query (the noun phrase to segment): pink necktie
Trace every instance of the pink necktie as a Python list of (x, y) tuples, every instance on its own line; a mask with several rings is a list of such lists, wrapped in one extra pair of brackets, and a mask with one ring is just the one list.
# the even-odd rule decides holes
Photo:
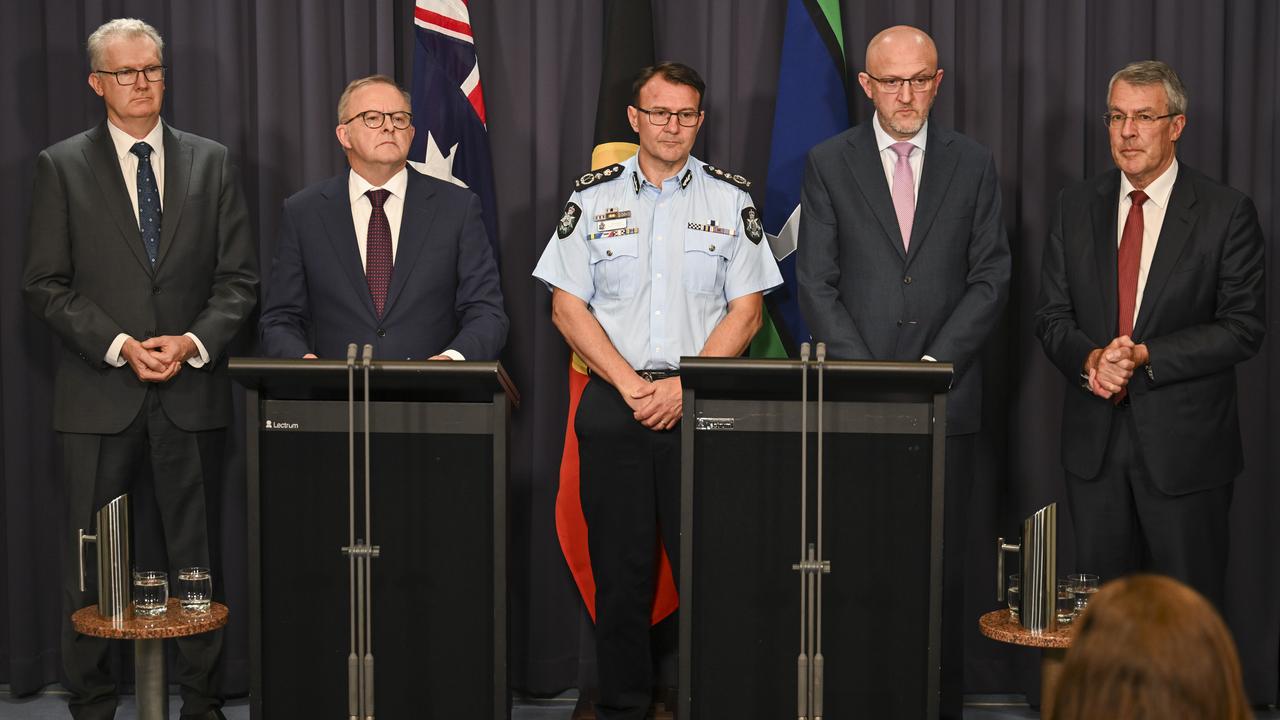
[(898, 156), (895, 166), (892, 185), (892, 197), (902, 237), (904, 249), (909, 249), (915, 206), (914, 177), (908, 158), (915, 147), (911, 142), (898, 142), (890, 146)]

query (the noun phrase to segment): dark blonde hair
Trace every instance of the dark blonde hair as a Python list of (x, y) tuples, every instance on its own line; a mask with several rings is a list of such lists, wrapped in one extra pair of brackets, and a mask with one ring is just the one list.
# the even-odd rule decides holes
[(1136, 575), (1109, 582), (1095, 595), (1083, 617), (1067, 655), (1049, 717), (1053, 720), (1153, 720), (1169, 718), (1194, 718), (1206, 720), (1247, 720), (1253, 717), (1244, 693), (1241, 672), (1234, 641), (1220, 616), (1203, 596), (1176, 580), (1156, 575)]
[(337, 114), (338, 122), (342, 123), (351, 119), (346, 116), (351, 95), (357, 90), (363, 87), (375, 84), (383, 84), (388, 85), (398, 90), (403, 97), (407, 106), (412, 107), (412, 96), (392, 78), (381, 73), (353, 80), (346, 86), (337, 103)]

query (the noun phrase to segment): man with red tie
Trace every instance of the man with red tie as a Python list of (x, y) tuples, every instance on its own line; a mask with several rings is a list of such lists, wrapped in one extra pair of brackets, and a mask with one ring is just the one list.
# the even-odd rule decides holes
[(1130, 64), (1112, 76), (1105, 116), (1113, 159), (1118, 168), (1064, 190), (1059, 197), (1044, 256), (1035, 330), (1049, 358), (1068, 379), (1062, 422), (1062, 455), (1076, 540), (1077, 568), (1111, 578), (1141, 569), (1167, 574), (1188, 583), (1222, 608), (1228, 545), (1228, 517), (1233, 481), (1244, 466), (1236, 399), (1235, 366), (1258, 352), (1264, 336), (1264, 242), (1254, 206), (1248, 197), (1176, 161), (1175, 149), (1186, 123), (1186, 91), (1174, 70), (1162, 61), (1145, 61)]

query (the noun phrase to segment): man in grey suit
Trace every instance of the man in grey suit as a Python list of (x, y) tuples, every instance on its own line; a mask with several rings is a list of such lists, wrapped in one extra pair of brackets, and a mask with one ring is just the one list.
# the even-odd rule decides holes
[(974, 438), (981, 421), (981, 349), (1002, 310), (1010, 278), (1010, 256), (1001, 216), (1000, 191), (991, 152), (968, 138), (929, 122), (927, 117), (943, 77), (933, 40), (917, 28), (898, 26), (881, 31), (869, 44), (859, 82), (876, 109), (874, 118), (816, 146), (809, 155), (802, 195), (797, 265), (800, 306), (815, 341), (826, 342), (831, 359), (950, 362), (956, 373), (947, 402), (942, 667), (942, 717), (959, 717), (963, 683), (963, 525), (973, 472)]
[[(256, 303), (257, 259), (239, 176), (224, 145), (174, 129), (159, 120), (164, 87), (163, 41), (154, 28), (139, 20), (118, 18), (99, 27), (88, 39), (89, 85), (105, 102), (107, 120), (94, 128), (49, 147), (37, 158), (24, 284), (26, 303), (60, 337), (63, 347), (56, 374), (53, 419), (64, 453), (68, 487), (68, 528), (91, 528), (94, 510), (132, 488), (135, 476), (151, 468), (170, 569), (211, 564), (205, 482), (220, 474), (221, 442), (232, 408), (223, 354)], [(68, 622), (71, 612), (96, 600), (79, 592), (74, 546), (68, 549), (63, 560), (63, 660), (74, 718), (113, 718), (117, 699), (106, 661), (107, 641), (77, 634)], [(183, 718), (221, 719), (220, 702), (210, 676), (222, 647), (220, 631), (178, 640), (177, 678), (183, 689)]]

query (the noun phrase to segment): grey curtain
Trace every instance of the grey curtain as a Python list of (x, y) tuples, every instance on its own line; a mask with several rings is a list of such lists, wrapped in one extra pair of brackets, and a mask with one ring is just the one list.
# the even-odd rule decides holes
[[(0, 122), (0, 314), (0, 680), (22, 694), (57, 680), (57, 548), (72, 532), (61, 519), (64, 493), (49, 421), (54, 339), (21, 305), (20, 282), (34, 158), (39, 149), (101, 121), (102, 105), (86, 86), (85, 36), (101, 22), (120, 15), (144, 17), (165, 35), (170, 76), (165, 116), (172, 124), (228, 144), (240, 164), (265, 267), (269, 267), (282, 199), (345, 167), (333, 134), (335, 101), (347, 79), (379, 71), (411, 84), (413, 7), (409, 0), (231, 0), (200, 4), (173, 0), (69, 0), (7, 6), (0, 28), (0, 66), (10, 97)], [(984, 424), (969, 533), (969, 615), (994, 608), (991, 541), (1014, 532), (1019, 518), (1048, 501), (1065, 499), (1058, 460), (1058, 421), (1063, 381), (1043, 356), (1030, 330), (1040, 257), (1052, 200), (1060, 187), (1110, 167), (1105, 130), (1098, 121), (1110, 73), (1129, 60), (1159, 56), (1179, 70), (1191, 92), (1190, 112), (1179, 158), (1253, 196), (1269, 241), (1278, 235), (1277, 199), (1280, 6), (1271, 0), (1022, 2), (1018, 0), (842, 0), (844, 38), (850, 75), (861, 68), (864, 44), (878, 30), (895, 23), (916, 24), (935, 36), (946, 73), (933, 117), (992, 147), (999, 165), (1015, 268), (1012, 302), (990, 346)], [(599, 75), (601, 6), (589, 0), (471, 0), (495, 166), (504, 288), (512, 326), (504, 361), (525, 399), (512, 421), (512, 679), (518, 689), (539, 695), (574, 686), (590, 675), (589, 627), (557, 545), (552, 515), (564, 422), (567, 350), (549, 321), (548, 294), (528, 277), (576, 177), (588, 165)], [(771, 127), (785, 0), (655, 0), (657, 55), (698, 67), (708, 82), (708, 119), (694, 153), (756, 180), (757, 201), (762, 201)], [(1280, 531), (1269, 521), (1280, 509), (1280, 451), (1272, 441), (1280, 427), (1280, 377), (1273, 320), (1265, 351), (1240, 369), (1247, 469), (1235, 488), (1228, 613), (1243, 660), (1248, 689), (1255, 702), (1277, 702), (1280, 611)], [(226, 591), (233, 613), (245, 618), (247, 596), (242, 427), (229, 432), (227, 472), (221, 491)], [(969, 692), (1036, 692), (1036, 656), (982, 639), (975, 630), (967, 642)], [(247, 626), (232, 622), (224, 654), (226, 691), (238, 695), (247, 691)], [(871, 107), (854, 85), (849, 100), (855, 123), (870, 118)], [(1271, 318), (1280, 296), (1275, 255), (1268, 252)], [(1061, 541), (1070, 565), (1069, 517)]]

